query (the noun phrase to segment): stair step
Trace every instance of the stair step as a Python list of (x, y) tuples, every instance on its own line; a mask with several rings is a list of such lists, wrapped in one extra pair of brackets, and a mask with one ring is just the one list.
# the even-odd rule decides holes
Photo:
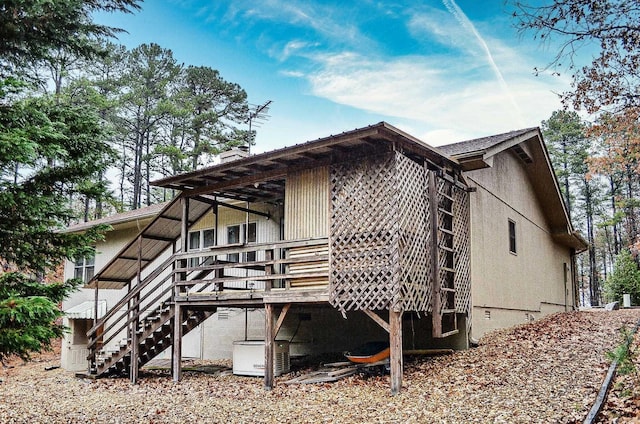
[(438, 227), (438, 230), (446, 234), (454, 236), (452, 235), (454, 235), (453, 231), (450, 230), (443, 227)]
[(438, 191), (438, 193), (437, 194), (442, 196), (451, 201), (455, 200), (453, 198), (453, 197), (445, 193)]
[(438, 211), (446, 215), (453, 217), (453, 212), (442, 208), (438, 208)]

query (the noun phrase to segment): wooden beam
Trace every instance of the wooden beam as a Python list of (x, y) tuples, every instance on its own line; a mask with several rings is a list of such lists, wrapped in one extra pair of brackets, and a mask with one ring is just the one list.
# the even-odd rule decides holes
[(182, 306), (178, 303), (174, 303), (175, 312), (173, 320), (174, 325), (173, 332), (172, 361), (172, 376), (174, 382), (180, 382), (182, 375), (181, 359), (182, 341)]
[(427, 246), (430, 249), (432, 266), (432, 290), (431, 301), (432, 323), (432, 336), (436, 338), (442, 337), (441, 298), (441, 283), (439, 277), (438, 237), (438, 213), (436, 172), (427, 170), (429, 177), (429, 181), (426, 194), (430, 210), (431, 220), (431, 246)]
[[(189, 214), (189, 197), (184, 197), (181, 199), (182, 203), (182, 208), (181, 231), (181, 252), (183, 253), (187, 252), (188, 248), (188, 232), (189, 224), (188, 220)], [(178, 276), (178, 281), (184, 281), (188, 278), (185, 271)], [(183, 258), (180, 262), (180, 268), (186, 268), (188, 264), (188, 260)], [(177, 294), (183, 289), (180, 287), (174, 286)]]
[(265, 390), (271, 390), (274, 385), (274, 334), (273, 315), (274, 305), (266, 304), (265, 307), (265, 362), (264, 386)]
[(363, 312), (379, 325), (388, 333), (390, 333), (390, 327), (388, 323), (386, 322), (378, 315), (373, 311), (368, 309), (364, 309)]
[(273, 337), (274, 335), (274, 339), (277, 337), (278, 333), (291, 306), (290, 302), (283, 307), (283, 308), (278, 317), (277, 321), (275, 325), (274, 332)]
[(399, 393), (402, 387), (403, 362), (402, 343), (403, 339), (402, 328), (402, 311), (398, 312), (393, 310), (389, 310), (389, 325), (390, 329), (389, 333), (390, 355), (390, 368), (391, 394), (395, 395)]
[[(139, 337), (138, 333), (139, 327), (139, 309), (140, 296), (139, 293), (134, 298), (134, 303), (136, 306), (134, 307), (131, 338), (130, 361), (130, 380), (132, 384), (137, 384), (139, 372), (138, 358), (139, 354)], [(137, 265), (137, 285), (139, 288), (142, 280), (141, 276), (142, 268), (142, 237), (138, 235), (137, 246), (137, 254), (138, 258)]]
[(172, 238), (160, 236), (158, 235), (144, 234), (141, 236), (145, 239), (153, 240), (158, 241), (162, 241), (170, 243), (173, 243), (175, 240)]

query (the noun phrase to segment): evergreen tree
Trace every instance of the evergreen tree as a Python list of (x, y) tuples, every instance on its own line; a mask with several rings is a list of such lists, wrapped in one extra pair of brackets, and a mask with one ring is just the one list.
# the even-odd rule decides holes
[(104, 140), (97, 116), (89, 108), (76, 106), (56, 96), (30, 97), (24, 81), (38, 81), (38, 75), (28, 73), (37, 62), (53, 58), (55, 52), (91, 57), (101, 52), (90, 39), (115, 34), (116, 29), (93, 24), (90, 18), (94, 11), (130, 11), (137, 8), (137, 0), (11, 0), (0, 3), (0, 259), (18, 272), (4, 272), (0, 278), (0, 361), (13, 354), (28, 360), (30, 353), (48, 348), (51, 338), (61, 336), (62, 328), (54, 322), (61, 314), (57, 304), (77, 285), (74, 281), (42, 284), (42, 276), (66, 258), (92, 255), (92, 244), (99, 239), (102, 228), (97, 228), (80, 235), (59, 232), (75, 215), (68, 202), (75, 194), (98, 199), (104, 195), (105, 185), (91, 183), (107, 167), (111, 150)]
[(616, 258), (613, 273), (605, 282), (605, 296), (610, 301), (619, 301), (621, 304), (623, 300), (623, 294), (631, 294), (631, 301), (633, 305), (640, 305), (640, 271), (637, 264), (629, 251), (625, 249)]

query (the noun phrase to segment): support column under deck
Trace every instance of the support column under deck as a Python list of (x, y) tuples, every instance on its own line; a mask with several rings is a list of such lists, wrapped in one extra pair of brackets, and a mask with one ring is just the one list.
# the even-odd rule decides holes
[(403, 338), (402, 329), (402, 311), (398, 312), (389, 309), (389, 330), (390, 352), (390, 368), (391, 394), (394, 395), (399, 393), (402, 387), (403, 365), (403, 355), (402, 342)]
[(180, 381), (182, 376), (181, 360), (182, 342), (182, 308), (180, 304), (176, 302), (174, 305), (175, 310), (173, 330), (172, 363), (172, 371), (173, 381), (176, 382)]
[(390, 357), (390, 375), (391, 395), (399, 394), (402, 386), (403, 364), (403, 342), (402, 321), (403, 311), (396, 311), (389, 309), (389, 323), (385, 322), (384, 319), (371, 310), (363, 310), (363, 312), (384, 329), (389, 335)]
[(273, 319), (273, 312), (274, 306), (271, 304), (265, 304), (265, 365), (264, 386), (266, 390), (272, 390), (274, 383), (274, 348), (273, 344), (275, 335)]

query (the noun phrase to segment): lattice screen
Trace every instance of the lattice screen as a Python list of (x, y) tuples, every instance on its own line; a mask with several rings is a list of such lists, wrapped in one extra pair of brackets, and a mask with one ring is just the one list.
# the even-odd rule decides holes
[(456, 269), (455, 277), (456, 299), (456, 310), (460, 313), (466, 313), (470, 312), (471, 298), (470, 259), (470, 237), (469, 233), (470, 223), (469, 193), (455, 187), (454, 192), (454, 245)]
[(397, 208), (394, 194), (396, 182), (395, 175), (395, 160), (393, 152), (353, 162), (332, 165), (330, 176), (331, 181), (330, 266), (330, 304), (342, 311), (367, 309), (376, 310), (387, 309), (399, 295), (399, 271), (398, 228), (396, 224)]
[[(442, 241), (454, 250), (453, 254), (439, 254), (440, 280), (455, 279), (444, 286), (455, 288), (455, 306), (452, 292), (442, 293), (442, 307), (455, 308), (460, 313), (467, 313), (470, 303), (469, 257), (469, 208), (468, 193), (452, 187), (452, 183), (436, 177), (422, 166), (398, 152), (390, 152), (366, 158), (359, 161), (333, 164), (330, 171), (331, 196), (330, 247), (330, 281), (329, 288), (330, 304), (342, 311), (369, 309), (376, 310), (399, 308), (405, 311), (431, 312), (433, 281), (431, 251)], [(446, 208), (453, 214), (446, 227), (449, 231), (439, 231), (439, 237), (451, 237), (446, 240), (432, 240), (431, 218), (427, 192), (428, 178), (436, 178), (440, 191), (448, 194), (437, 199), (450, 202)], [(451, 271), (445, 278), (444, 267), (455, 268), (455, 278)], [(438, 216), (439, 227), (448, 218)]]
[(431, 236), (429, 229), (431, 219), (426, 197), (427, 183), (427, 173), (422, 165), (416, 163), (400, 153), (396, 153), (396, 168), (398, 212), (400, 267), (399, 279), (401, 287), (400, 293), (402, 302), (402, 310), (409, 311), (428, 312), (431, 307), (432, 278), (430, 258)]

